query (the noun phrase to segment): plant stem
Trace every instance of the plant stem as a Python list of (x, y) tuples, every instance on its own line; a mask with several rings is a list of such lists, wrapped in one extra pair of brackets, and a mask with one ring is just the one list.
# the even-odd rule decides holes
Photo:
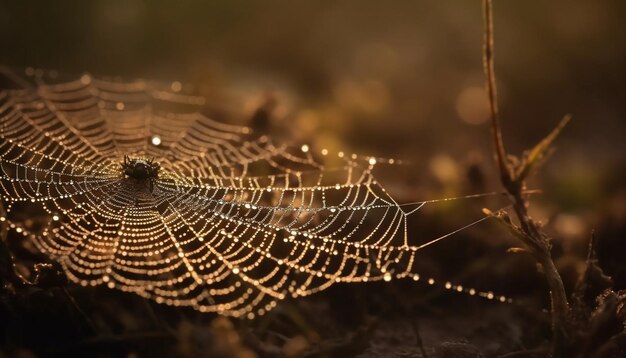
[(521, 167), (516, 170), (507, 160), (498, 113), (496, 79), (495, 75), (493, 49), (494, 45), (493, 34), (493, 7), (492, 0), (483, 0), (484, 20), (483, 61), (490, 111), (492, 137), (496, 159), (500, 174), (501, 182), (513, 203), (513, 208), (520, 225), (521, 235), (518, 236), (530, 250), (529, 250), (537, 262), (542, 266), (550, 291), (552, 320), (553, 342), (552, 352), (555, 357), (562, 355), (567, 336), (567, 326), (569, 311), (569, 305), (562, 280), (551, 257), (551, 245), (548, 237), (528, 214), (528, 201), (524, 195), (525, 179), (530, 167), (534, 162), (522, 161)]
[(493, 50), (494, 46), (493, 29), (493, 10), (491, 1), (483, 0), (484, 22), (483, 49), (483, 67), (486, 78), (486, 84), (490, 110), (490, 114), (492, 126), (491, 132), (493, 142), (495, 146), (494, 150), (502, 178), (502, 182), (510, 182), (512, 174), (506, 162), (506, 153), (502, 137), (499, 117), (498, 112), (497, 89), (494, 66), (494, 54)]

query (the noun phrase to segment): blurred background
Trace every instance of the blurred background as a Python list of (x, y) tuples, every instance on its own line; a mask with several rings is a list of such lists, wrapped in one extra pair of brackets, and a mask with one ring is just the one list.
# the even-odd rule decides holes
[[(143, 78), (182, 83), (185, 89), (206, 96), (208, 104), (238, 114), (227, 119), (318, 148), (406, 160), (409, 164), (380, 169), (381, 182), (401, 203), (499, 190), (489, 142), (488, 113), (482, 73), (482, 14), (480, 1), (207, 1), (178, 2), (125, 0), (32, 2), (0, 1), (0, 64), (14, 68), (41, 68), (79, 77), (85, 71), (100, 77)], [(544, 193), (533, 198), (532, 215), (547, 224), (547, 231), (555, 237), (555, 256), (569, 290), (573, 285), (584, 261), (591, 231), (595, 229), (601, 266), (614, 278), (617, 288), (626, 289), (626, 266), (624, 262), (626, 223), (626, 86), (626, 2), (618, 0), (495, 1), (495, 48), (501, 115), (507, 150), (519, 154), (546, 135), (566, 113), (574, 118), (557, 142), (557, 150), (530, 184)], [(362, 346), (350, 341), (348, 348), (365, 355), (405, 346), (410, 354), (421, 331), (425, 347), (439, 347), (445, 342), (468, 342), (485, 353), (502, 352), (546, 338), (547, 327), (528, 337), (520, 333), (525, 324), (518, 310), (540, 312), (547, 302), (544, 284), (530, 258), (505, 253), (507, 248), (518, 244), (488, 223), (424, 253), (424, 270), (436, 275), (512, 295), (531, 302), (519, 309), (468, 300), (471, 311), (444, 310), (465, 300), (401, 282), (382, 289), (377, 284), (335, 288), (328, 293), (298, 302), (259, 322), (241, 322), (174, 313), (169, 308), (151, 307), (175, 331), (174, 338), (159, 343), (181, 356), (197, 345), (236, 341), (241, 354), (264, 354), (259, 345), (272, 343), (281, 349), (321, 349), (323, 342), (351, 335), (357, 338), (371, 316), (383, 321), (370, 330)], [(498, 207), (494, 199), (440, 204), (413, 222), (411, 232), (418, 237), (433, 238), (480, 217), (481, 206)], [(93, 294), (80, 291), (76, 300), (113, 332), (145, 332), (144, 323), (111, 323), (95, 306)], [(122, 352), (142, 355), (145, 341), (104, 342)], [(102, 290), (113, 306), (134, 307), (139, 300)], [(416, 325), (397, 306), (398, 301), (419, 311), (420, 329), (404, 329)], [(363, 297), (365, 308), (346, 307), (346, 297)], [(262, 107), (270, 114), (267, 121), (255, 122), (254, 114)], [(477, 316), (489, 321), (483, 327), (474, 327)], [(283, 338), (267, 338), (272, 329)], [(35, 343), (24, 340), (25, 353)], [(508, 333), (493, 333), (505, 325)], [(250, 332), (263, 332), (252, 338), (245, 336)]]

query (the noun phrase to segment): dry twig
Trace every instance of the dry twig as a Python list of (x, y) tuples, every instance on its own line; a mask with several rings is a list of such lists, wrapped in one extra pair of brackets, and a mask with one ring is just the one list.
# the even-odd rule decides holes
[(496, 77), (495, 79), (493, 48), (493, 9), (492, 0), (483, 0), (484, 20), (484, 37), (483, 62), (490, 109), (492, 137), (496, 159), (500, 174), (501, 182), (513, 203), (512, 206), (520, 225), (519, 227), (507, 219), (500, 220), (523, 242), (535, 259), (542, 267), (550, 290), (553, 337), (553, 356), (560, 356), (567, 338), (568, 326), (569, 305), (562, 280), (551, 257), (551, 248), (550, 239), (542, 230), (539, 224), (534, 221), (528, 214), (528, 201), (524, 192), (528, 176), (536, 166), (548, 153), (552, 143), (570, 119), (567, 115), (555, 129), (532, 149), (517, 163), (510, 162), (504, 146), (498, 113)]

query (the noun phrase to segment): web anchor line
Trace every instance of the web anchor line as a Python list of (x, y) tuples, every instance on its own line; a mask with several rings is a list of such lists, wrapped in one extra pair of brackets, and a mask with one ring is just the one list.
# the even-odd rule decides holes
[[(418, 201), (406, 203), (398, 204), (398, 206), (402, 207), (413, 206), (417, 207), (406, 212), (405, 212), (407, 216), (416, 212), (427, 204), (444, 202), (460, 200), (465, 199), (471, 199), (488, 197), (497, 196), (504, 196), (508, 194), (503, 191), (494, 191), (492, 192), (480, 193), (454, 197), (438, 199), (433, 199), (422, 201)], [(524, 190), (524, 194), (529, 195), (542, 193), (540, 192), (542, 191), (534, 189)]]

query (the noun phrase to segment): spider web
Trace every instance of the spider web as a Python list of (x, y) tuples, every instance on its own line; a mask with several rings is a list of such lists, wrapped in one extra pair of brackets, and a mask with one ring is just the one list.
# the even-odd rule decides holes
[[(69, 279), (84, 286), (105, 285), (173, 306), (189, 306), (201, 311), (253, 318), (274, 308), (280, 299), (310, 295), (339, 282), (360, 282), (419, 276), (414, 272), (415, 254), (423, 246), (410, 245), (407, 234), (407, 213), (385, 191), (371, 174), (377, 159), (355, 160), (344, 158), (342, 167), (327, 170), (306, 146), (295, 148), (275, 143), (266, 136), (254, 137), (249, 128), (221, 123), (201, 113), (203, 99), (145, 81), (122, 83), (83, 76), (79, 79), (50, 85), (35, 75), (36, 87), (0, 91), (0, 194), (8, 212), (12, 228), (33, 241), (37, 248), (60, 263)], [(153, 159), (162, 166), (152, 191), (123, 176), (121, 169), (124, 157)], [(19, 215), (19, 206), (27, 204), (42, 207), (46, 223), (42, 228)]]

